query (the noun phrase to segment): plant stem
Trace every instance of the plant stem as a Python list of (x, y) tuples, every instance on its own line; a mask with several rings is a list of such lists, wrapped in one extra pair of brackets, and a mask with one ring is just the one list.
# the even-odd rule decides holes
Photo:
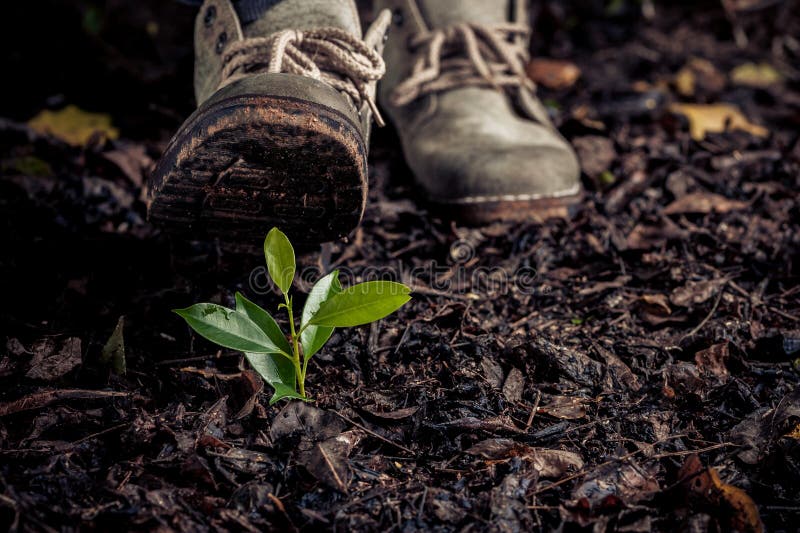
[(299, 387), (299, 392), (302, 397), (306, 397), (304, 386), (305, 374), (305, 370), (301, 364), (299, 348), (299, 336), (296, 332), (291, 301), (287, 295), (284, 295), (286, 303), (287, 310), (289, 317), (290, 330), (293, 350), (293, 360), (295, 368), (297, 383)]

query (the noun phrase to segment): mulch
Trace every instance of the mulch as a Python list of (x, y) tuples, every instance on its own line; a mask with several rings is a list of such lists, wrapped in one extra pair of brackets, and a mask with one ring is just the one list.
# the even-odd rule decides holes
[[(1, 348), (0, 353), (0, 524), (11, 531), (152, 530), (529, 531), (732, 531), (796, 531), (800, 510), (800, 190), (800, 6), (793, 2), (703, 2), (651, 3), (578, 1), (537, 3), (535, 54), (577, 65), (581, 78), (540, 86), (540, 96), (581, 156), (587, 195), (568, 220), (466, 227), (436, 216), (417, 195), (392, 129), (376, 130), (371, 156), (371, 194), (365, 221), (349, 240), (303, 252), (297, 289), (305, 291), (316, 274), (339, 267), (351, 282), (386, 272), (414, 287), (413, 303), (378, 324), (338, 332), (314, 361), (307, 386), (316, 403), (267, 404), (271, 392), (234, 352), (221, 350), (194, 335), (170, 310), (206, 300), (230, 305), (237, 289), (272, 311), (280, 302), (266, 284), (260, 254), (233, 254), (219, 243), (175, 241), (147, 224), (142, 190), (146, 174), (191, 105), (191, 9), (163, 1), (94, 3), (69, 0), (41, 25), (61, 46), (50, 53), (5, 35), (17, 82), (0, 106), (0, 235)], [(111, 115), (122, 136), (114, 141), (96, 137), (80, 148), (32, 130), (24, 122), (40, 110), (71, 104)], [(673, 105), (731, 103), (768, 135), (734, 129), (693, 138), (687, 119)], [(742, 84), (730, 72), (750, 63), (771, 65), (782, 76), (771, 83)], [(125, 375), (111, 369), (122, 352), (124, 343)], [(14, 6), (16, 17), (33, 16), (31, 7)], [(691, 91), (677, 76), (691, 70)], [(107, 345), (122, 316), (121, 335)]]

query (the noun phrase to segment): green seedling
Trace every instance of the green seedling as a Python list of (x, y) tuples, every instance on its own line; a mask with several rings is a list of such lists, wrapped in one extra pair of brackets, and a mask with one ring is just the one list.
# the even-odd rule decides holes
[(239, 293), (235, 294), (236, 308), (231, 309), (212, 303), (197, 304), (186, 309), (174, 310), (198, 334), (223, 347), (243, 352), (251, 365), (275, 390), (270, 405), (284, 399), (310, 400), (306, 394), (305, 385), (309, 361), (327, 343), (336, 327), (355, 327), (379, 320), (396, 311), (411, 299), (409, 287), (399, 283), (386, 281), (363, 282), (343, 290), (339, 280), (339, 272), (335, 271), (320, 279), (313, 287), (306, 300), (299, 322), (296, 320), (290, 291), (296, 272), (295, 253), (286, 235), (274, 227), (265, 238), (264, 249), (268, 272), (273, 282), (284, 297), (284, 302), (278, 306), (288, 313), (289, 335), (285, 334), (269, 313)]

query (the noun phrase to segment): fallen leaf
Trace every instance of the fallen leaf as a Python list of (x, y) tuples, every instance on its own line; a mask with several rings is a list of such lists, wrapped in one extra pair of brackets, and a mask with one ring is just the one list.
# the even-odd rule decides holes
[(665, 378), (666, 382), (665, 386), (680, 398), (686, 398), (689, 393), (703, 397), (705, 383), (701, 378), (698, 369), (694, 364), (686, 362), (679, 362), (665, 367)]
[(598, 179), (603, 173), (607, 171), (617, 157), (613, 141), (607, 137), (591, 135), (573, 138), (572, 143), (580, 162), (581, 168), (585, 174), (594, 179)]
[(153, 161), (147, 154), (144, 146), (135, 144), (124, 144), (113, 150), (103, 153), (103, 157), (114, 163), (131, 182), (135, 186), (140, 187), (143, 185), (145, 177)]
[(579, 419), (585, 417), (587, 413), (586, 405), (590, 402), (587, 399), (578, 397), (558, 396), (554, 396), (547, 404), (539, 407), (536, 411), (560, 419), (568, 420)]
[(648, 467), (640, 465), (631, 458), (628, 462), (621, 465), (611, 464), (601, 468), (589, 475), (581, 485), (577, 487), (572, 496), (577, 500), (585, 498), (593, 508), (610, 496), (617, 497), (627, 504), (632, 504), (648, 498), (660, 489), (656, 476), (656, 466)]
[(484, 357), (481, 362), (481, 366), (487, 381), (493, 388), (500, 389), (504, 382), (504, 374), (501, 366), (493, 359), (489, 357)]
[(685, 97), (691, 97), (695, 95), (697, 89), (700, 88), (705, 93), (717, 94), (725, 88), (726, 80), (724, 75), (718, 71), (714, 65), (709, 61), (698, 57), (693, 57), (686, 64), (676, 75), (674, 79), (675, 87), (679, 94)]
[(64, 400), (87, 400), (104, 399), (122, 397), (126, 397), (130, 393), (111, 391), (102, 391), (71, 389), (62, 389), (58, 390), (50, 390), (31, 394), (17, 400), (0, 403), (0, 417), (25, 411), (37, 410), (57, 402)]
[(725, 381), (731, 376), (726, 366), (726, 363), (730, 356), (728, 342), (725, 343), (715, 344), (704, 350), (698, 351), (695, 355), (695, 361), (701, 373), (712, 375)]
[(581, 71), (575, 64), (568, 61), (540, 58), (535, 58), (528, 63), (527, 70), (529, 78), (535, 82), (551, 89), (565, 89), (574, 85), (581, 75)]
[(738, 85), (760, 88), (765, 88), (783, 82), (783, 77), (773, 66), (768, 63), (746, 63), (736, 67), (731, 71), (730, 76), (732, 82)]
[(30, 363), (30, 368), (26, 374), (27, 378), (48, 381), (59, 379), (70, 372), (81, 364), (82, 360), (81, 340), (72, 336), (57, 344), (54, 340), (47, 338), (35, 344), (31, 349), (33, 356)]
[(682, 214), (707, 214), (712, 212), (721, 213), (725, 213), (736, 210), (740, 210), (748, 208), (750, 204), (744, 201), (732, 200), (718, 194), (703, 192), (697, 192), (688, 194), (674, 201), (664, 208), (663, 212), (665, 215)]
[(512, 402), (517, 402), (521, 401), (524, 389), (525, 379), (521, 371), (516, 368), (512, 368), (509, 373), (502, 388), (503, 394), (507, 401)]
[(800, 423), (798, 423), (796, 427), (791, 431), (784, 436), (795, 440), (800, 440)]
[(419, 406), (404, 408), (386, 412), (378, 410), (376, 407), (363, 407), (362, 409), (369, 414), (378, 418), (389, 420), (401, 420), (414, 415), (419, 410)]
[(443, 429), (470, 430), (481, 430), (490, 433), (495, 433), (503, 431), (519, 434), (525, 433), (524, 431), (515, 426), (513, 421), (509, 416), (502, 415), (481, 420), (471, 416), (465, 417), (437, 425)]
[(46, 178), (54, 176), (53, 170), (50, 164), (43, 160), (37, 157), (28, 155), (11, 160), (8, 164), (3, 164), (2, 169), (4, 172), (8, 170), (13, 169), (22, 175), (35, 177)]
[(688, 238), (688, 232), (673, 222), (670, 218), (661, 217), (659, 225), (637, 224), (626, 238), (625, 245), (629, 250), (645, 250), (656, 247), (662, 246), (671, 240), (680, 240)]
[(347, 494), (351, 473), (348, 458), (353, 449), (366, 433), (360, 430), (350, 430), (320, 442), (314, 442), (309, 438), (304, 438), (298, 448), (296, 456), (297, 462), (305, 467), (307, 471), (320, 481), (330, 487)]
[(579, 454), (570, 451), (536, 448), (508, 439), (487, 439), (476, 444), (467, 450), (468, 455), (479, 456), (489, 460), (504, 461), (516, 457), (528, 461), (541, 477), (556, 478), (560, 477), (571, 471), (578, 471), (584, 467), (584, 462)]
[(531, 480), (514, 473), (507, 475), (499, 485), (491, 489), (490, 496), (490, 507), (491, 511), (490, 520), (492, 531), (507, 533), (519, 531), (532, 531), (534, 527), (534, 522), (525, 499)]
[(644, 294), (639, 299), (640, 302), (646, 309), (650, 313), (662, 316), (668, 316), (672, 314), (672, 311), (668, 303), (667, 297), (663, 294)]
[(712, 279), (714, 280), (694, 281), (688, 281), (684, 286), (676, 288), (670, 296), (670, 301), (674, 306), (690, 308), (697, 305), (703, 304), (717, 294), (719, 290), (727, 281), (723, 279)]
[(99, 135), (107, 139), (114, 140), (119, 137), (119, 130), (113, 127), (110, 115), (86, 112), (73, 105), (69, 105), (58, 111), (43, 110), (28, 122), (29, 127), (40, 134), (51, 135), (73, 146), (86, 146), (95, 135)]
[(724, 524), (723, 530), (747, 533), (759, 533), (763, 531), (763, 527), (757, 507), (750, 496), (742, 489), (725, 483), (721, 480), (717, 471), (713, 468), (704, 469), (698, 455), (689, 456), (679, 472), (678, 477), (682, 485), (692, 499), (702, 508), (715, 514)]
[(257, 372), (250, 370), (244, 370), (241, 374), (239, 379), (231, 383), (230, 398), (233, 403), (239, 409), (232, 419), (239, 420), (248, 417), (253, 411), (258, 402), (259, 395), (263, 392), (264, 386), (264, 382)]
[(755, 411), (730, 430), (727, 439), (741, 446), (736, 456), (745, 463), (753, 465), (761, 463), (769, 455), (775, 455), (785, 461), (788, 456), (785, 451), (775, 454), (783, 445), (782, 440), (786, 438), (796, 440), (800, 437), (800, 429), (798, 422), (800, 418), (800, 387), (782, 398), (775, 409), (762, 408)]
[(602, 380), (603, 366), (600, 362), (594, 360), (580, 350), (573, 347), (554, 343), (542, 336), (536, 336), (530, 344), (531, 354), (548, 367), (556, 371), (567, 380), (585, 386), (593, 386)]
[(736, 106), (729, 104), (686, 104), (676, 103), (671, 105), (669, 109), (674, 113), (686, 116), (690, 124), (690, 132), (693, 139), (699, 141), (703, 140), (707, 133), (718, 133), (730, 130), (742, 130), (756, 136), (765, 137), (769, 134), (768, 130), (761, 126), (751, 123), (747, 119)]
[(621, 389), (628, 389), (633, 391), (637, 391), (641, 389), (641, 385), (637, 376), (633, 373), (628, 365), (614, 353), (595, 344), (595, 349), (600, 356), (604, 359), (607, 365), (605, 388), (609, 391), (618, 391)]

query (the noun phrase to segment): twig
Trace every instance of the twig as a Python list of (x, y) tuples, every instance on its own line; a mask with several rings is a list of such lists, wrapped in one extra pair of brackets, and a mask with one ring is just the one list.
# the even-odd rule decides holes
[(24, 411), (40, 409), (61, 400), (67, 400), (82, 399), (86, 400), (101, 399), (130, 396), (130, 393), (125, 392), (72, 389), (61, 389), (31, 394), (20, 399), (0, 404), (0, 417)]
[(720, 292), (710, 312), (704, 319), (701, 323), (690, 332), (680, 338), (679, 343), (685, 339), (693, 336), (700, 331), (713, 316), (716, 312), (722, 298), (724, 294), (724, 286), (720, 291)]
[[(556, 487), (609, 465), (619, 462), (625, 461), (639, 454), (644, 452), (643, 448), (629, 453), (619, 458), (615, 458), (595, 466), (592, 470), (583, 470), (560, 480), (545, 487), (540, 488), (533, 492), (534, 496), (547, 491)], [(739, 446), (732, 443), (722, 443), (700, 449), (666, 453), (654, 455), (650, 459), (659, 459), (669, 457), (704, 453), (716, 449), (729, 446)], [(675, 435), (658, 441), (652, 445), (654, 446), (676, 438), (685, 437), (685, 435)]]
[(408, 453), (412, 455), (416, 455), (414, 451), (404, 446), (384, 437), (360, 424), (356, 422), (344, 415), (334, 410), (330, 411), (341, 418), (348, 423), (366, 432), (372, 436), (382, 441)]
[(800, 317), (797, 317), (793, 315), (787, 313), (771, 306), (768, 306), (768, 309), (772, 312), (790, 320), (797, 322), (800, 322)]
[(220, 359), (226, 357), (233, 357), (239, 355), (235, 353), (223, 354), (219, 352), (214, 355), (200, 356), (187, 358), (167, 360), (155, 363), (155, 366), (164, 366), (176, 364), (183, 364), (203, 361)]
[(126, 422), (89, 435), (77, 440), (70, 443), (68, 448), (71, 448), (87, 441), (116, 431), (124, 428), (130, 425), (130, 422)]
[(526, 430), (529, 430), (531, 426), (540, 403), (541, 397), (541, 391), (537, 391), (537, 395), (532, 408), (528, 419), (526, 423)]

